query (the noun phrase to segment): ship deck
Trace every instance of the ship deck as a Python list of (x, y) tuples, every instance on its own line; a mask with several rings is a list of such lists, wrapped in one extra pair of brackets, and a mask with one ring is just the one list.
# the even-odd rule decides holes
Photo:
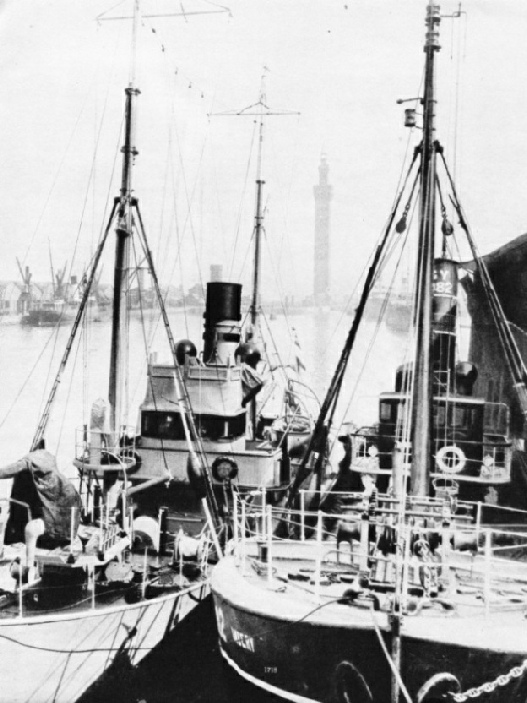
[(89, 577), (89, 571), (93, 566), (93, 557), (78, 555), (75, 563), (68, 563), (69, 548), (52, 550), (37, 549), (36, 558), (46, 577), (40, 576), (30, 583), (20, 581), (12, 572), (12, 568), (25, 558), (25, 545), (21, 544), (6, 545), (0, 562), (0, 622), (14, 620), (20, 623), (21, 619), (55, 617), (73, 617), (77, 614), (95, 613), (101, 610), (127, 608), (137, 602), (140, 606), (144, 601), (188, 593), (208, 587), (208, 578), (195, 569), (193, 574), (189, 576), (188, 565), (183, 569), (173, 563), (172, 556), (160, 556), (153, 554), (132, 554), (129, 564), (114, 558), (106, 553), (107, 561), (102, 563), (103, 576), (92, 582)]
[[(258, 543), (247, 543), (245, 556), (230, 556), (220, 562), (212, 574), (212, 590), (215, 596), (228, 603), (236, 610), (250, 613), (265, 620), (308, 623), (314, 626), (327, 627), (390, 630), (391, 591), (385, 584), (371, 590), (378, 597), (350, 596), (356, 588), (358, 569), (348, 558), (338, 562), (336, 558), (336, 544), (324, 543), (318, 585), (317, 580), (318, 546), (313, 542), (283, 541), (272, 545), (271, 572), (269, 577), (268, 563), (258, 558)], [(448, 594), (443, 592), (433, 598), (410, 596), (403, 600), (402, 636), (437, 642), (442, 641), (462, 647), (498, 649), (510, 653), (527, 652), (527, 636), (525, 632), (525, 614), (527, 610), (527, 563), (504, 561), (493, 570), (491, 583), (486, 582), (481, 557), (469, 554), (456, 554), (451, 568), (452, 582)]]

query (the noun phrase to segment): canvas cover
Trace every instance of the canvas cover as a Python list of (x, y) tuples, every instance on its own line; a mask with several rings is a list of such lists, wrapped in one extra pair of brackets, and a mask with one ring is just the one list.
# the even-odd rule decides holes
[[(75, 535), (80, 519), (81, 499), (73, 484), (58, 471), (55, 458), (51, 453), (45, 450), (37, 450), (30, 453), (15, 463), (0, 469), (0, 477), (13, 477), (13, 484), (11, 494), (12, 499), (29, 505), (31, 519), (41, 518), (44, 523), (45, 533), (39, 540), (39, 545), (45, 547), (59, 546), (69, 543), (71, 531), (72, 508), (76, 508), (73, 515)], [(29, 517), (27, 508), (16, 503), (11, 503), (10, 514), (6, 530), (6, 542), (24, 541), (24, 529)]]

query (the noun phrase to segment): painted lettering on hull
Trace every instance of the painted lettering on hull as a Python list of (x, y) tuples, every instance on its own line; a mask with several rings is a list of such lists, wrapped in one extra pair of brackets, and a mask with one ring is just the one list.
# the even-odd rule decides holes
[(253, 653), (255, 652), (255, 642), (253, 637), (244, 634), (231, 627), (231, 630), (233, 637), (234, 642), (239, 646)]
[[(230, 630), (232, 635), (232, 640), (236, 645), (253, 653), (255, 652), (255, 642), (254, 638), (241, 632), (230, 626)], [(216, 602), (215, 608), (218, 632), (220, 639), (226, 643), (228, 643), (226, 628), (225, 617), (224, 613), (221, 607)]]

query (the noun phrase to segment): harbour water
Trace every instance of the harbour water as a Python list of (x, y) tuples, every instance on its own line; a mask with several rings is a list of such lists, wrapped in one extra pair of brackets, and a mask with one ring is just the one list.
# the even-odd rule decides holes
[[(277, 699), (261, 691), (257, 692), (224, 664), (218, 648), (212, 604), (209, 599), (194, 611), (173, 634), (134, 671), (126, 663), (117, 660), (102, 680), (93, 685), (82, 697), (82, 703), (96, 703), (111, 700), (115, 703), (164, 703), (179, 701), (194, 703), (233, 703), (250, 700), (254, 703), (274, 703)], [(1, 329), (0, 361), (4, 378), (0, 403), (0, 465), (18, 458), (28, 450), (69, 334), (69, 327), (54, 329), (4, 325)], [(107, 394), (107, 365), (111, 323), (106, 320), (91, 323), (78, 345), (74, 345), (71, 357), (73, 369), (64, 373), (46, 436), (47, 448), (57, 455), (60, 468), (67, 474), (76, 475), (71, 463), (74, 453), (76, 429), (88, 420), (91, 402)], [(305, 382), (312, 384), (319, 399), (323, 397), (352, 320), (350, 316), (334, 311), (321, 310), (304, 312), (286, 317), (279, 315), (268, 323), (268, 333), (280, 351), (280, 362), (295, 364), (299, 353), (294, 337), (300, 342), (300, 356), (306, 367)], [(133, 313), (130, 328), (129, 360), (132, 378), (138, 379), (129, 385), (131, 423), (145, 392), (146, 374), (145, 349), (157, 350), (160, 359), (169, 358), (162, 325), (151, 311), (143, 315), (139, 312)], [(369, 414), (374, 421), (378, 391), (391, 389), (393, 369), (385, 360), (402, 342), (383, 327), (377, 331), (384, 340), (382, 345), (377, 345), (372, 365), (378, 372), (356, 388), (355, 397), (363, 418)], [(190, 338), (200, 349), (203, 317), (199, 312), (185, 315), (182, 311), (171, 311), (171, 321), (175, 339)], [(352, 392), (360, 369), (360, 363), (348, 382), (347, 391)], [(362, 350), (368, 357), (369, 343), (366, 338), (358, 340)], [(5, 480), (0, 488), (6, 495), (10, 484)], [(346, 394), (343, 399), (343, 415), (347, 406)], [(371, 323), (369, 333), (376, 332)]]
[[(0, 322), (0, 367), (3, 371), (2, 390), (0, 397), (0, 465), (18, 458), (30, 445), (69, 336), (69, 326), (54, 328), (35, 328), (18, 325), (7, 325)], [(97, 398), (107, 398), (110, 336), (110, 320), (92, 322), (79, 342), (74, 343), (67, 369), (60, 384), (46, 434), (46, 447), (56, 454), (63, 471), (70, 465), (73, 454), (76, 429), (88, 422), (91, 405)], [(264, 332), (269, 340), (267, 347), (273, 365), (297, 363), (298, 348), (294, 342), (295, 334), (300, 346), (300, 358), (305, 367), (304, 382), (315, 391), (317, 398), (321, 401), (338, 359), (352, 319), (348, 314), (329, 310), (307, 311), (286, 317), (281, 315), (264, 323)], [(369, 351), (371, 336), (375, 331), (374, 324), (367, 326), (367, 333), (358, 339), (359, 356), (368, 356), (368, 366), (377, 370), (374, 375), (358, 381), (363, 361), (352, 364), (350, 378), (343, 393), (342, 414), (346, 411), (349, 395), (353, 392), (354, 399), (351, 411), (356, 406), (363, 421), (373, 422), (375, 418), (378, 392), (392, 388), (397, 353), (404, 359), (404, 347), (401, 338), (383, 327), (379, 330), (375, 350)], [(144, 397), (146, 386), (146, 350), (157, 353), (160, 361), (170, 359), (165, 332), (158, 316), (151, 311), (135, 311), (130, 322), (130, 343), (128, 353), (130, 370), (128, 423), (135, 424), (139, 405)], [(189, 314), (173, 309), (169, 312), (174, 339), (189, 338), (201, 349), (204, 319), (199, 311)], [(388, 355), (395, 360), (386, 364)], [(273, 343), (279, 352), (273, 353)]]

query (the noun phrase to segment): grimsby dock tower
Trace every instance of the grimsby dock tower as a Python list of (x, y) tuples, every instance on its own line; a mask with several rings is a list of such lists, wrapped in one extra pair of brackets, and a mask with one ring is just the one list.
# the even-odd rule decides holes
[(327, 305), (330, 301), (330, 283), (329, 279), (330, 269), (330, 206), (332, 195), (332, 186), (328, 184), (328, 175), (329, 169), (325, 155), (323, 153), (319, 166), (319, 183), (314, 186), (315, 208), (314, 286), (314, 299), (315, 305)]

